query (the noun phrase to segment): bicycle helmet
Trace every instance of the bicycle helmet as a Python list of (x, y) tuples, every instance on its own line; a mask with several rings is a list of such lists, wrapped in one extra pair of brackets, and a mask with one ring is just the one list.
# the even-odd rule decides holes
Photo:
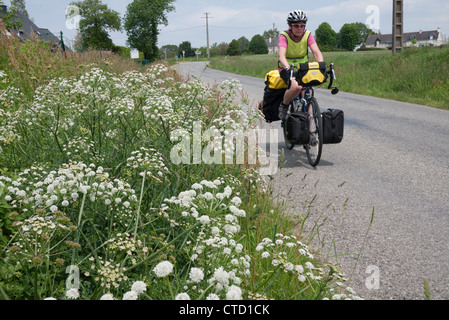
[(303, 22), (307, 22), (308, 19), (306, 14), (304, 11), (300, 10), (294, 10), (289, 13), (287, 20), (288, 23), (292, 23), (301, 21)]

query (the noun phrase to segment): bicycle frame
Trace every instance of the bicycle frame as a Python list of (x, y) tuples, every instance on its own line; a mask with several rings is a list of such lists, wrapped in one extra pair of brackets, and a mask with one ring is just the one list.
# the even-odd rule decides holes
[[(317, 101), (314, 95), (314, 89), (310, 86), (305, 86), (300, 83), (305, 89), (304, 98), (301, 97), (301, 93), (291, 101), (289, 108), (291, 113), (300, 112), (309, 114), (309, 134), (314, 136), (315, 140), (303, 145), (306, 151), (309, 163), (314, 167), (319, 163), (322, 154), (323, 138), (322, 118), (320, 109)], [(332, 89), (331, 93), (334, 95), (338, 93), (338, 88), (332, 86), (334, 80), (336, 80), (333, 63), (331, 63), (327, 71), (330, 78), (328, 89)], [(282, 123), (286, 145), (288, 149), (292, 149), (295, 144), (287, 139), (287, 131), (285, 122), (283, 119)], [(290, 88), (294, 75), (294, 68), (293, 64), (290, 68), (290, 80), (288, 84), (288, 89)]]

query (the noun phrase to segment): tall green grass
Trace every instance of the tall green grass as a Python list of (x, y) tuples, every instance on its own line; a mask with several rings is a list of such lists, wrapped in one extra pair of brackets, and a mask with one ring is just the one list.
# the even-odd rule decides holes
[[(393, 55), (388, 50), (351, 52), (324, 52), (324, 58), (327, 63), (333, 62), (336, 68), (337, 78), (337, 85), (341, 91), (373, 96), (426, 105), (445, 109), (449, 109), (449, 62), (449, 46), (439, 47), (405, 48), (401, 54)], [(231, 57), (211, 61), (211, 67), (218, 69), (261, 78), (270, 70), (276, 69), (277, 61), (277, 56), (271, 55), (264, 55), (260, 56), (251, 56)]]

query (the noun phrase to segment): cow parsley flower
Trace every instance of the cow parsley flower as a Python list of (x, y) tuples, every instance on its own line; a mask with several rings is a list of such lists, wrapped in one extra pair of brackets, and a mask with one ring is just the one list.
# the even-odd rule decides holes
[(206, 298), (206, 300), (220, 300), (219, 296), (217, 294), (213, 293), (209, 294)]
[(137, 300), (138, 296), (137, 292), (131, 290), (131, 291), (126, 292), (123, 297), (123, 300)]
[(114, 300), (113, 295), (109, 293), (108, 294), (104, 294), (104, 295), (100, 297), (100, 300)]
[(199, 221), (202, 225), (206, 225), (210, 223), (210, 217), (207, 215), (203, 215), (198, 219)]
[(175, 300), (190, 300), (190, 296), (187, 293), (183, 292), (184, 293), (179, 293), (175, 298)]
[(146, 291), (146, 286), (145, 282), (141, 281), (135, 281), (130, 289), (138, 294), (140, 294)]
[(226, 299), (229, 300), (241, 300), (242, 298), (242, 290), (238, 287), (234, 285), (231, 285), (228, 290), (226, 294)]
[(219, 267), (221, 268), (215, 269), (213, 277), (219, 283), (223, 285), (228, 285), (229, 279), (230, 276), (228, 272), (223, 269), (223, 267)]
[(75, 299), (79, 298), (80, 295), (79, 292), (77, 288), (72, 288), (66, 291), (66, 297), (70, 299)]
[(161, 278), (167, 276), (172, 273), (173, 269), (173, 265), (171, 262), (167, 261), (163, 261), (156, 265), (153, 270), (155, 272), (156, 276)]
[(204, 278), (204, 274), (203, 270), (199, 268), (193, 267), (190, 271), (189, 276), (191, 281), (195, 283), (197, 283), (203, 280)]

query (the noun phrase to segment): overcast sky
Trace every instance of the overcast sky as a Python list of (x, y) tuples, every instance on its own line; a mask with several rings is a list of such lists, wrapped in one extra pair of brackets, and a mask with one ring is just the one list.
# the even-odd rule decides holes
[[(392, 34), (392, 14), (393, 0), (321, 0), (303, 1), (285, 0), (281, 1), (267, 0), (175, 0), (175, 11), (168, 14), (168, 26), (160, 26), (158, 47), (169, 44), (179, 45), (182, 41), (190, 41), (194, 48), (205, 46), (207, 42), (206, 29), (206, 12), (209, 17), (209, 34), (210, 44), (224, 42), (228, 43), (243, 36), (250, 40), (256, 34), (260, 34), (274, 27), (281, 31), (286, 29), (286, 18), (289, 11), (296, 9), (304, 10), (308, 13), (309, 21), (307, 28), (313, 32), (323, 22), (328, 22), (337, 33), (344, 23), (359, 22), (367, 23), (371, 28), (384, 34)], [(449, 0), (404, 0), (404, 32), (412, 32), (422, 30), (434, 30), (440, 27), (443, 34), (449, 35)], [(75, 33), (73, 20), (66, 21), (66, 9), (73, 0), (26, 0), (26, 8), (30, 16), (38, 27), (47, 28), (59, 37), (61, 30), (66, 40), (73, 40)], [(127, 6), (133, 0), (101, 0), (111, 9), (116, 10), (123, 18)], [(115, 33), (110, 33), (114, 44), (125, 46), (127, 38), (126, 33)], [(10, 5), (9, 0), (2, 0), (6, 5)]]

